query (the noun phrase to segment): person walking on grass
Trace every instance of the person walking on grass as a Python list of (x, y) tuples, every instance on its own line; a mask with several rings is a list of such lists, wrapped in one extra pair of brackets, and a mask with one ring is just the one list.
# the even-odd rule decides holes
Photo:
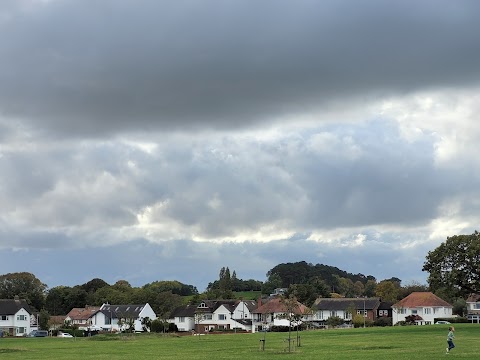
[(448, 346), (446, 349), (446, 354), (449, 354), (451, 349), (455, 348), (455, 346), (453, 342), (454, 337), (455, 339), (454, 332), (455, 330), (453, 326), (451, 326), (450, 328), (449, 326), (449, 331), (447, 336), (447, 340)]

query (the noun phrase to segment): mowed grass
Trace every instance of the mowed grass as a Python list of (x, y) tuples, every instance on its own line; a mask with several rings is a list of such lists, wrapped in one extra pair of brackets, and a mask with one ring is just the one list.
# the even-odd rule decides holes
[[(293, 345), (296, 341), (292, 342), (292, 352), (288, 353), (288, 333), (225, 334), (221, 335), (189, 336), (167, 336), (152, 334), (144, 335), (111, 337), (104, 335), (88, 338), (67, 339), (63, 338), (0, 338), (0, 360), (85, 359), (133, 360), (148, 359), (240, 359), (245, 360), (289, 358), (294, 359), (383, 359), (436, 359), (446, 357), (469, 359), (480, 359), (480, 324), (457, 324), (456, 329), (456, 347), (451, 354), (445, 354), (448, 325), (440, 325), (334, 330), (320, 330), (300, 332), (300, 348)], [(260, 341), (265, 336), (266, 342), (265, 351), (260, 350)], [(292, 331), (292, 338), (296, 340), (296, 333)]]

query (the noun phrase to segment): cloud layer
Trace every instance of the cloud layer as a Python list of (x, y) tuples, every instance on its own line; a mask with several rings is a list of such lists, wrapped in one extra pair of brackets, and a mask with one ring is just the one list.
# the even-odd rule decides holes
[[(110, 281), (124, 277), (140, 284), (167, 276), (202, 287), (215, 279), (221, 266), (235, 268), (239, 277), (263, 280), (266, 272), (277, 263), (306, 260), (381, 278), (424, 279), (421, 269), (426, 253), (452, 234), (473, 232), (479, 213), (478, 107), (480, 50), (474, 46), (480, 26), (476, 18), (480, 5), (472, 1), (370, 2), (361, 6), (352, 1), (212, 1), (127, 1), (3, 1), (0, 9), (0, 254), (8, 260), (0, 266), (0, 272), (24, 271), (21, 258), (29, 259), (29, 270), (42, 273), (52, 284), (84, 282), (95, 276)], [(65, 267), (73, 254), (82, 254), (86, 262), (104, 263), (98, 273), (57, 276), (53, 267), (39, 267), (55, 258)], [(135, 254), (136, 275), (124, 271), (115, 259)], [(191, 269), (209, 263), (204, 275), (191, 275)]]

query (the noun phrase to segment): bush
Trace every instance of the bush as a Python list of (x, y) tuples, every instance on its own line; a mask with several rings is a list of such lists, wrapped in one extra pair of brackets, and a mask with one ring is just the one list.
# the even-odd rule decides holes
[(392, 326), (392, 318), (390, 317), (380, 317), (374, 322), (374, 326), (378, 326), (383, 327), (388, 326)]
[(335, 327), (343, 324), (344, 322), (345, 321), (341, 318), (337, 316), (331, 316), (333, 317), (329, 317), (325, 322), (329, 327)]

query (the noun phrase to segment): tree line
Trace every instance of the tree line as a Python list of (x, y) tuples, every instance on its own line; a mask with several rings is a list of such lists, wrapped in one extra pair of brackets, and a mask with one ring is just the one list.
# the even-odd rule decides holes
[(470, 293), (480, 293), (480, 234), (476, 231), (470, 235), (457, 235), (450, 237), (435, 249), (428, 253), (422, 270), (429, 272), (428, 285), (413, 282), (405, 285), (401, 285), (401, 279), (395, 277), (378, 281), (373, 276), (360, 274), (351, 274), (335, 267), (322, 264), (312, 264), (305, 261), (279, 264), (268, 271), (266, 281), (239, 279), (235, 271), (225, 267), (220, 268), (219, 278), (208, 284), (206, 291), (200, 294), (195, 286), (184, 284), (178, 281), (157, 281), (138, 287), (133, 287), (126, 280), (121, 280), (112, 285), (97, 277), (84, 284), (73, 286), (59, 286), (50, 288), (31, 273), (25, 272), (0, 275), (0, 298), (11, 299), (17, 296), (25, 300), (35, 311), (43, 310), (52, 315), (66, 315), (72, 308), (90, 305), (99, 306), (104, 303), (117, 304), (132, 304), (149, 303), (160, 318), (166, 319), (174, 308), (187, 303), (195, 303), (202, 299), (234, 299), (238, 292), (255, 291), (265, 295), (271, 294), (276, 288), (285, 288), (287, 297), (294, 297), (307, 306), (311, 306), (317, 297), (380, 297), (384, 301), (395, 302), (407, 296), (414, 291), (430, 291), (457, 307), (465, 308), (465, 299)]

